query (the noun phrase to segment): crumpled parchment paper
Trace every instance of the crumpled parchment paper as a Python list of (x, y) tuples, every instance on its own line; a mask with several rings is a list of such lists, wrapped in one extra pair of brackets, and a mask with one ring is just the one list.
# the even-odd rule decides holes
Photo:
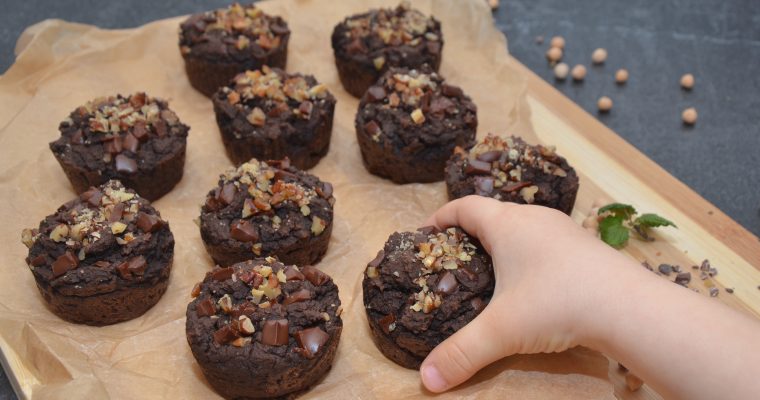
[[(57, 398), (182, 399), (215, 397), (194, 360), (185, 339), (184, 315), (192, 287), (213, 264), (203, 247), (197, 226), (193, 223), (206, 192), (215, 185), (218, 175), (231, 165), (225, 155), (210, 101), (190, 88), (177, 45), (180, 17), (152, 23), (135, 29), (112, 31), (50, 19), (30, 27), (18, 41), (16, 62), (0, 80), (0, 192), (2, 220), (0, 235), (5, 250), (0, 255), (0, 343), (6, 368), (21, 394), (36, 399)], [(168, 99), (182, 121), (191, 127), (184, 178), (174, 190), (154, 204), (170, 223), (177, 242), (170, 287), (159, 303), (142, 317), (128, 322), (101, 328), (76, 325), (62, 321), (47, 310), (24, 261), (27, 249), (19, 242), (22, 228), (31, 227), (75, 195), (47, 145), (58, 136), (57, 126), (72, 109), (97, 96), (140, 91)], [(315, 75), (338, 99), (330, 153), (311, 172), (335, 185), (336, 207), (335, 225), (328, 253), (319, 266), (336, 280), (343, 304), (345, 328), (335, 363), (327, 377), (303, 398), (413, 398), (431, 395), (422, 389), (417, 372), (402, 368), (385, 359), (370, 340), (361, 298), (361, 273), (392, 231), (414, 229), (446, 200), (444, 183), (396, 185), (367, 173), (363, 168), (352, 125), (358, 101), (341, 89), (330, 44), (331, 28), (345, 16), (379, 6), (396, 6), (396, 1), (347, 1), (283, 0), (259, 4), (268, 12), (281, 15), (289, 22), (292, 32), (287, 69)], [(494, 26), (490, 12), (483, 0), (414, 1), (413, 6), (442, 20), (445, 42), (441, 74), (473, 97), (479, 109), (479, 137), (488, 132), (515, 133), (535, 142), (525, 98), (526, 85), (522, 77), (507, 64), (506, 40)], [(559, 354), (509, 357), (481, 371), (471, 381), (440, 398), (611, 398), (613, 389), (607, 378), (607, 361), (602, 355), (581, 348)]]

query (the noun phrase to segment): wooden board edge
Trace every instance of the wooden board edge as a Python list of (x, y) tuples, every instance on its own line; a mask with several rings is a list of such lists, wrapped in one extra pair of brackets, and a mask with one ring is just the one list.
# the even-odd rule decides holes
[(527, 79), (528, 95), (533, 97), (551, 109), (564, 111), (559, 117), (597, 147), (607, 149), (607, 155), (645, 182), (654, 190), (660, 194), (696, 223), (760, 271), (760, 239), (735, 221), (692, 189), (669, 173), (613, 131), (584, 110), (578, 105), (510, 55), (510, 62)]

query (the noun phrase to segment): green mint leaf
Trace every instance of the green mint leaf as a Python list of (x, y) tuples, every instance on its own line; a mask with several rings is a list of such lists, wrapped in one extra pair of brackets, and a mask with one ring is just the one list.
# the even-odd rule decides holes
[(613, 214), (613, 216), (619, 216), (625, 219), (630, 219), (633, 215), (637, 213), (633, 206), (621, 203), (612, 203), (602, 207), (598, 211), (598, 215), (601, 215), (606, 212), (609, 212)]
[(656, 214), (650, 213), (646, 213), (638, 217), (634, 222), (635, 225), (639, 225), (646, 228), (651, 228), (667, 226), (677, 227), (673, 222)]
[(603, 241), (613, 247), (620, 248), (626, 244), (629, 238), (629, 231), (623, 224), (624, 219), (623, 215), (607, 216), (599, 223), (598, 229), (600, 233), (602, 241)]

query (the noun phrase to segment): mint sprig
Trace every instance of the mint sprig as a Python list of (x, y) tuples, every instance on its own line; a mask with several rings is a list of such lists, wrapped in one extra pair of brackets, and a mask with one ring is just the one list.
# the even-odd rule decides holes
[(629, 231), (634, 231), (639, 239), (647, 241), (655, 240), (649, 235), (652, 228), (672, 226), (678, 228), (672, 221), (653, 213), (646, 213), (634, 218), (637, 212), (633, 206), (621, 203), (611, 203), (599, 209), (598, 214), (604, 217), (599, 224), (598, 230), (603, 241), (613, 247), (618, 248), (624, 247), (627, 243), (630, 236)]

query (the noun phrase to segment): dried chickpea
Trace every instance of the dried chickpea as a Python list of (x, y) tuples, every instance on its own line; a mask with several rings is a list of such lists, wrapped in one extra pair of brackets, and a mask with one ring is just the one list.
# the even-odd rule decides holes
[(629, 75), (628, 71), (625, 69), (620, 69), (616, 71), (615, 75), (615, 79), (616, 83), (621, 84), (623, 84), (627, 82)]
[(610, 111), (613, 105), (612, 101), (609, 97), (605, 96), (601, 96), (598, 101), (597, 104), (599, 111), (605, 113)]
[(687, 73), (682, 76), (680, 80), (680, 84), (683, 88), (687, 90), (691, 90), (693, 88), (695, 81), (695, 79), (693, 75), (689, 73)]
[(602, 48), (598, 48), (592, 52), (592, 60), (594, 64), (600, 64), (604, 63), (607, 57), (607, 51)]
[(563, 37), (559, 36), (555, 36), (551, 38), (550, 43), (550, 47), (556, 47), (562, 49), (564, 49), (565, 45), (565, 40)]
[(556, 79), (560, 80), (564, 80), (567, 76), (569, 71), (569, 66), (565, 63), (558, 63), (554, 68), (554, 74)]
[(562, 59), (563, 53), (562, 49), (555, 47), (551, 47), (551, 48), (547, 50), (546, 55), (547, 59), (551, 62), (556, 62)]
[(576, 64), (572, 69), (571, 74), (574, 80), (578, 81), (582, 81), (585, 77), (587, 72), (586, 67), (580, 64)]
[(685, 124), (689, 125), (693, 125), (696, 123), (698, 115), (696, 109), (692, 107), (685, 109), (682, 113), (682, 119)]

